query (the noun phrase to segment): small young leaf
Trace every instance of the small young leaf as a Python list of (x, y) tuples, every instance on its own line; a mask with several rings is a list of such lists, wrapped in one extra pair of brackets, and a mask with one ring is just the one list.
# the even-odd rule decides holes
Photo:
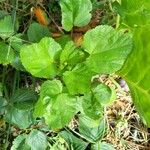
[(93, 95), (89, 93), (90, 94), (87, 94), (84, 96), (82, 104), (83, 108), (84, 111), (87, 116), (95, 120), (96, 120), (102, 117), (103, 109), (101, 103), (93, 96), (95, 95)]
[(26, 70), (30, 72), (33, 75), (37, 77), (50, 78), (56, 76), (58, 72), (57, 65), (57, 61), (59, 54), (61, 50), (61, 48), (59, 44), (55, 42), (52, 38), (45, 37), (38, 43), (33, 44), (26, 46), (24, 46), (21, 50), (20, 54), (22, 63)]
[(92, 92), (97, 101), (99, 101), (99, 104), (100, 102), (102, 106), (106, 106), (112, 104), (116, 98), (116, 93), (114, 89), (109, 87), (104, 84), (100, 84), (92, 88)]
[(60, 63), (62, 68), (63, 68), (67, 65), (71, 67), (73, 67), (77, 64), (82, 62), (84, 59), (84, 54), (78, 47), (77, 49), (73, 41), (71, 41), (67, 43), (62, 51), (62, 52), (60, 56)]
[(46, 81), (42, 84), (41, 89), (40, 95), (42, 99), (43, 98), (49, 96), (49, 97), (53, 97), (61, 93), (62, 91), (63, 86), (60, 80), (51, 80), (53, 81), (47, 80), (49, 81)]
[(71, 41), (70, 41), (67, 43), (66, 44), (60, 56), (60, 62), (62, 66), (64, 64), (67, 63), (68, 60), (70, 55), (73, 53), (76, 48), (74, 43)]
[(90, 11), (92, 11), (92, 4), (90, 0), (61, 0), (60, 3), (62, 14), (62, 23), (63, 27), (66, 31), (70, 31), (71, 30), (73, 26), (77, 26), (79, 27), (84, 26), (88, 24), (91, 18), (91, 14)]
[(66, 71), (63, 75), (63, 79), (65, 83), (70, 94), (82, 94), (90, 91), (90, 87), (91, 81), (92, 76), (94, 75), (93, 72), (89, 71), (89, 69), (83, 64), (79, 64), (71, 71)]

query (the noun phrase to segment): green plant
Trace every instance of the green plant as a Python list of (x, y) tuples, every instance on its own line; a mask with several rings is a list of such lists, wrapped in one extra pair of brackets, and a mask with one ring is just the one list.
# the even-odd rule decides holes
[[(105, 74), (110, 75), (116, 73), (123, 77), (127, 82), (130, 88), (133, 98), (134, 103), (145, 124), (150, 126), (149, 97), (149, 80), (148, 73), (150, 72), (149, 65), (149, 53), (150, 49), (148, 41), (150, 37), (149, 22), (149, 13), (150, 5), (146, 0), (136, 1), (137, 5), (133, 5), (133, 0), (122, 0), (121, 4), (116, 1), (112, 3), (112, 8), (114, 8), (121, 17), (119, 28), (115, 29), (107, 25), (100, 25), (86, 32), (83, 38), (82, 44), (78, 47), (71, 39), (71, 37), (63, 38), (64, 34), (60, 39), (53, 39), (48, 27), (33, 22), (29, 27), (26, 38), (22, 37), (25, 36), (17, 33), (17, 21), (12, 20), (12, 17), (8, 15), (2, 17), (0, 21), (0, 35), (1, 39), (0, 48), (0, 64), (4, 65), (2, 77), (2, 94), (0, 98), (0, 113), (4, 115), (5, 120), (9, 123), (15, 125), (24, 130), (23, 134), (16, 137), (13, 143), (12, 150), (21, 149), (31, 149), (35, 150), (42, 149), (74, 149), (85, 150), (89, 143), (92, 150), (102, 149), (106, 147), (113, 149), (111, 145), (101, 141), (107, 130), (107, 125), (104, 114), (104, 110), (107, 106), (111, 105), (116, 98), (115, 90), (102, 83), (101, 84), (95, 76)], [(82, 27), (88, 24), (91, 18), (92, 4), (90, 0), (67, 0), (69, 1), (61, 0), (60, 3), (62, 14), (62, 25), (64, 30), (72, 34), (74, 26)], [(34, 87), (30, 89), (20, 89), (18, 85), (19, 80), (19, 70), (31, 73)], [(16, 69), (10, 94), (8, 94), (5, 75), (7, 74), (7, 65), (10, 64)], [(79, 124), (79, 133), (69, 128), (68, 125), (75, 116), (78, 120)], [(42, 81), (39, 97), (35, 91), (34, 80), (41, 77)], [(53, 136), (50, 138), (45, 134), (48, 130)], [(57, 132), (62, 129), (66, 129), (59, 132), (57, 136), (53, 135), (53, 132)], [(38, 129), (34, 129), (34, 125), (39, 125)], [(135, 17), (139, 19), (133, 21)], [(20, 122), (23, 117), (24, 119)]]

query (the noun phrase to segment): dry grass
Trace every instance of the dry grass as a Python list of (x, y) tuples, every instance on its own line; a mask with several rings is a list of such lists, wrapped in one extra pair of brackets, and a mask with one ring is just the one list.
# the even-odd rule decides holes
[(127, 85), (121, 88), (119, 84), (115, 81), (119, 81), (121, 79), (117, 76), (109, 77), (105, 76), (101, 76), (99, 81), (103, 82), (108, 85), (115, 88), (117, 93), (117, 99), (111, 107), (107, 108), (105, 112), (107, 120), (108, 126), (108, 132), (105, 137), (104, 140), (108, 141), (108, 142), (113, 144), (116, 149), (117, 150), (150, 150), (150, 131), (142, 122), (138, 114), (135, 109), (134, 105), (133, 105), (129, 90), (127, 90)]

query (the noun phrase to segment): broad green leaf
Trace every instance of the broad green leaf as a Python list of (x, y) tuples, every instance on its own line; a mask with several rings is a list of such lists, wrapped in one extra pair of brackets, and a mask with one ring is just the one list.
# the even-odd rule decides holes
[(90, 87), (91, 81), (92, 76), (94, 75), (93, 72), (89, 71), (89, 69), (83, 64), (79, 64), (71, 71), (66, 71), (63, 75), (63, 79), (65, 83), (70, 94), (78, 94), (76, 93), (82, 94), (90, 91)]
[(114, 89), (109, 87), (104, 84), (98, 84), (98, 85), (92, 88), (92, 92), (97, 101), (99, 101), (99, 102), (102, 106), (106, 106), (112, 104), (116, 98), (116, 93)]
[(20, 134), (22, 135), (18, 135), (14, 140), (12, 144), (11, 150), (30, 150), (30, 148), (25, 142), (27, 135), (28, 134)]
[(90, 21), (91, 17), (91, 13), (90, 13), (92, 10), (92, 4), (90, 0), (61, 0), (60, 3), (62, 14), (62, 23), (63, 27), (66, 31), (70, 31), (71, 30), (73, 26), (77, 26), (79, 27), (87, 25)]
[(93, 143), (94, 143), (100, 139), (102, 139), (105, 134), (106, 130), (106, 124), (104, 120), (105, 119), (101, 119), (97, 120), (98, 122), (98, 124), (94, 124), (92, 123), (96, 121), (84, 115), (80, 115), (79, 120), (79, 130), (80, 134), (81, 134), (89, 141)]
[(44, 133), (38, 130), (34, 129), (33, 129), (28, 136), (26, 140), (26, 142), (31, 148), (31, 150), (46, 150), (47, 146), (48, 146), (47, 137)]
[(38, 23), (32, 23), (29, 27), (28, 31), (27, 32), (28, 37), (29, 41), (34, 42), (39, 42), (42, 38), (46, 37), (50, 37), (51, 35), (51, 34), (47, 26), (44, 26)]
[(37, 99), (37, 95), (34, 91), (30, 91), (27, 89), (19, 89), (19, 91), (18, 89), (12, 97), (11, 98), (12, 103), (13, 101), (13, 106), (19, 109), (23, 109), (27, 110), (33, 108), (35, 103), (36, 103)]
[(43, 116), (45, 119), (46, 124), (53, 129), (58, 129), (63, 127), (69, 123), (73, 117), (77, 112), (77, 98), (66, 93), (62, 93), (52, 98), (50, 97), (40, 98), (39, 101), (38, 101), (34, 111), (34, 115), (40, 117), (38, 116)]
[(5, 65), (11, 63), (13, 60), (15, 55), (13, 49), (12, 51), (11, 47), (2, 42), (0, 42), (0, 64), (4, 64)]
[(87, 32), (84, 37), (83, 46), (86, 52), (88, 52), (90, 56), (87, 59), (86, 65), (93, 71), (97, 73), (104, 74), (108, 74), (113, 73), (119, 70), (123, 65), (128, 55), (131, 51), (132, 47), (132, 40), (129, 34), (121, 32), (122, 31), (117, 31), (111, 27), (109, 26), (97, 26), (97, 27)]
[(87, 143), (80, 139), (76, 137), (71, 133), (68, 131), (63, 131), (58, 134), (63, 138), (64, 138), (64, 139), (68, 144), (70, 149), (77, 150), (85, 150), (88, 144), (89, 143)]
[(53, 129), (58, 129), (63, 127), (69, 123), (76, 113), (77, 112), (76, 107), (76, 97), (71, 96), (65, 93), (61, 93), (63, 94), (59, 94), (55, 99), (52, 99), (45, 109), (45, 114), (43, 115), (45, 119), (46, 123), (47, 124)]
[(63, 86), (60, 80), (57, 80), (55, 79), (51, 81), (49, 80), (45, 81), (42, 85), (41, 87), (41, 91), (40, 94), (41, 98), (44, 98), (48, 96), (51, 97), (53, 97), (61, 93), (63, 88)]
[(137, 110), (145, 123), (150, 127), (150, 80), (149, 76), (150, 70), (150, 41), (149, 43), (150, 35), (150, 25), (147, 26), (135, 29), (134, 34), (134, 47), (133, 51), (128, 58), (123, 68), (119, 71), (119, 75), (120, 75), (125, 79), (128, 84), (131, 91), (132, 98)]
[(150, 5), (149, 1), (145, 0), (121, 0), (121, 8), (119, 9), (122, 9), (122, 13), (120, 14), (122, 18), (123, 23), (132, 27), (139, 25), (139, 26), (143, 25), (148, 24), (150, 23)]
[(0, 37), (3, 39), (7, 38), (13, 35), (14, 31), (14, 27), (11, 16), (5, 16), (4, 18), (0, 20)]
[(55, 42), (52, 38), (45, 37), (38, 43), (33, 44), (26, 46), (24, 46), (21, 50), (20, 54), (22, 63), (26, 70), (30, 72), (33, 75), (37, 77), (41, 77), (46, 78), (54, 77), (58, 73), (57, 64), (58, 66), (57, 61), (58, 57), (61, 50), (61, 48), (59, 44)]
[(87, 94), (84, 96), (82, 104), (84, 112), (87, 116), (95, 120), (96, 120), (102, 117), (103, 111), (103, 109), (101, 103), (90, 93), (88, 94)]
[(98, 142), (94, 144), (92, 144), (91, 149), (92, 150), (115, 150), (114, 146), (112, 144), (104, 142)]
[(12, 124), (17, 125), (19, 128), (24, 129), (30, 126), (33, 122), (34, 121), (32, 115), (32, 111), (26, 110), (20, 110), (16, 108), (11, 106), (12, 107), (8, 107), (6, 113), (5, 117), (6, 121), (7, 121)]

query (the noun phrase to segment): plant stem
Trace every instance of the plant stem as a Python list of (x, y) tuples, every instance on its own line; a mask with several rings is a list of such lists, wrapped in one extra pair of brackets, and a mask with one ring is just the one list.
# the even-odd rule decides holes
[(120, 25), (120, 15), (118, 13), (116, 20), (116, 28), (117, 30)]
[(2, 87), (4, 87), (5, 83), (5, 77), (7, 69), (7, 66), (5, 66), (3, 67), (2, 76)]
[(16, 90), (17, 77), (18, 71), (16, 70), (14, 74), (14, 79), (12, 91), (12, 96), (13, 96)]
[(18, 30), (17, 29), (16, 26), (16, 20), (17, 12), (16, 12), (18, 8), (18, 0), (14, 0), (12, 1), (13, 5), (13, 10), (12, 14), (13, 18), (13, 23), (14, 31)]
[[(12, 114), (11, 113), (12, 107), (11, 102), (9, 98), (7, 89), (5, 83), (5, 79), (6, 67), (4, 67), (2, 79), (2, 83), (4, 87), (4, 90), (5, 96), (7, 100), (10, 105), (10, 110), (9, 108), (10, 114), (10, 118), (12, 118)], [(12, 2), (13, 6), (13, 10), (12, 14), (13, 18), (13, 26), (15, 33), (17, 29), (16, 26), (16, 17), (17, 13), (16, 11), (18, 7), (18, 0), (13, 0)], [(9, 124), (8, 122), (8, 126), (6, 140), (4, 147), (4, 150), (7, 150), (9, 143), (9, 137), (11, 126), (10, 122)], [(16, 88), (17, 72), (17, 70), (15, 73), (13, 87), (12, 92), (12, 96), (14, 93)], [(11, 46), (11, 39), (9, 42), (8, 52), (7, 55), (7, 59), (8, 57), (10, 52)]]
[[(121, 15), (117, 14), (116, 23), (116, 28), (117, 30), (120, 25), (120, 16)], [(121, 5), (121, 0), (117, 0), (120, 5)]]

